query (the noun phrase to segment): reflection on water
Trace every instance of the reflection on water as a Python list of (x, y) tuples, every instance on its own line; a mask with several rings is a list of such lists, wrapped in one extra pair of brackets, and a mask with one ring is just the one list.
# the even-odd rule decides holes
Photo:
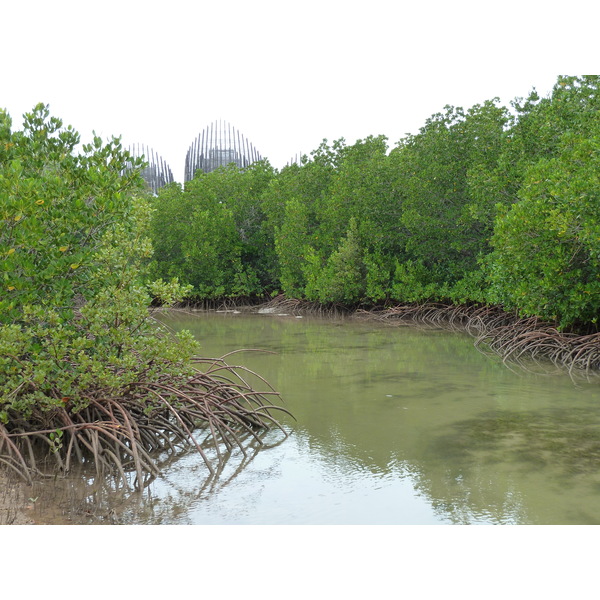
[(574, 384), (569, 377), (513, 373), (498, 361), (479, 354), (468, 335), (407, 327), (397, 328), (370, 322), (253, 314), (204, 314), (189, 317), (178, 313), (165, 318), (171, 327), (189, 329), (201, 340), (204, 356), (220, 356), (242, 347), (271, 350), (274, 354), (248, 352), (232, 355), (230, 363), (243, 365), (263, 375), (280, 393), (297, 421), (285, 418), (292, 436), (273, 448), (250, 453), (247, 458), (233, 453), (218, 478), (208, 478), (203, 462), (192, 452), (172, 462), (144, 495), (121, 502), (116, 509), (120, 523), (218, 524), (418, 524), (453, 523), (510, 524), (600, 524), (600, 420), (598, 384)]

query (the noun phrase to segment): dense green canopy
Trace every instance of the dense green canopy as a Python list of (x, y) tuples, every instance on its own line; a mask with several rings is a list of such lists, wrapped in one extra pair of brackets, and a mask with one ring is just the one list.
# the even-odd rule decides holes
[(233, 166), (198, 176), (183, 189), (175, 184), (162, 189), (153, 203), (154, 274), (164, 278), (176, 276), (193, 285), (196, 298), (251, 296), (277, 293), (325, 303), (338, 302), (350, 305), (423, 301), (499, 304), (518, 313), (557, 321), (562, 328), (587, 327), (596, 322), (600, 300), (598, 151), (600, 142), (599, 76), (560, 77), (548, 98), (539, 98), (536, 92), (503, 108), (496, 98), (467, 109), (448, 106), (428, 119), (418, 133), (404, 137), (390, 152), (385, 137), (369, 137), (348, 147), (343, 139), (330, 144), (325, 140), (310, 156), (277, 172), (265, 160), (241, 171)]

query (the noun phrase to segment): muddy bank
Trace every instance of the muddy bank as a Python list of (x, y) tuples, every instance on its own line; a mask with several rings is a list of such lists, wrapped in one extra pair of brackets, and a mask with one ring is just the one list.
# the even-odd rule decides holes
[(35, 479), (32, 484), (28, 484), (0, 469), (0, 525), (77, 525), (120, 524), (115, 508), (120, 509), (125, 503), (126, 495), (111, 491), (110, 486), (104, 485), (103, 481), (91, 484), (82, 480), (78, 481), (72, 477), (66, 478), (59, 476), (55, 478)]
[(33, 505), (27, 496), (25, 492), (24, 486), (15, 481), (11, 480), (4, 472), (0, 471), (0, 525), (22, 525), (35, 524), (35, 522), (28, 514), (33, 510)]

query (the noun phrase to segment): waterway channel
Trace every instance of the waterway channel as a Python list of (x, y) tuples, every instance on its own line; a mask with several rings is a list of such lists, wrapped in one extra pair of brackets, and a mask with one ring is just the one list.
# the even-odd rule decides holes
[(190, 329), (201, 342), (203, 356), (217, 357), (242, 348), (270, 351), (236, 353), (227, 360), (260, 373), (282, 396), (281, 402), (296, 418), (279, 417), (290, 434), (282, 442), (276, 431), (265, 438), (272, 445), (247, 457), (232, 455), (219, 478), (209, 479), (205, 465), (194, 451), (172, 462), (136, 503), (120, 503), (112, 512), (115, 522), (151, 524), (396, 524), (600, 524), (600, 382), (575, 381), (566, 374), (544, 375), (513, 369), (479, 352), (467, 334), (409, 326), (395, 327), (373, 321), (293, 315), (199, 312), (165, 314), (164, 319), (173, 329)]

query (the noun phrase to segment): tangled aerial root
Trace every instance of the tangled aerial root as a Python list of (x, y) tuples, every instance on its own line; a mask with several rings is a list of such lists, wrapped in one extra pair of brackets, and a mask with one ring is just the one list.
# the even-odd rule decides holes
[[(79, 412), (71, 412), (67, 406), (32, 415), (27, 421), (15, 420), (0, 426), (0, 462), (30, 483), (35, 475), (44, 475), (42, 467), (53, 456), (59, 469), (66, 473), (76, 464), (93, 464), (98, 475), (118, 474), (124, 485), (129, 488), (128, 472), (134, 474), (134, 488), (142, 489), (160, 473), (157, 457), (164, 454), (173, 455), (182, 448), (193, 446), (198, 451), (211, 474), (215, 474), (226, 453), (238, 448), (246, 456), (245, 442), (249, 437), (261, 445), (264, 432), (277, 428), (286, 437), (286, 431), (273, 415), (277, 412), (290, 414), (286, 409), (271, 402), (271, 398), (280, 396), (264, 380), (245, 368), (228, 366), (223, 359), (197, 359), (206, 368), (187, 378), (176, 381), (167, 377), (157, 381), (132, 383), (121, 397), (108, 397), (100, 390), (89, 393), (87, 407)], [(247, 374), (257, 377), (267, 385), (268, 392), (256, 392), (246, 381)], [(194, 434), (200, 429), (205, 430), (207, 442), (199, 443)]]
[(567, 369), (572, 376), (576, 374), (585, 376), (600, 375), (600, 333), (581, 335), (561, 332), (554, 326), (535, 318), (519, 318), (504, 311), (500, 307), (478, 306), (456, 306), (432, 303), (421, 305), (406, 305), (371, 311), (360, 311), (357, 315), (364, 315), (388, 322), (405, 323), (417, 323), (440, 328), (465, 331), (475, 338), (475, 345), (480, 351), (499, 355), (506, 365), (515, 364), (530, 371), (534, 363), (544, 369), (550, 364), (562, 370)]
[(571, 376), (600, 376), (600, 333), (585, 335), (561, 332), (553, 325), (536, 318), (520, 318), (496, 306), (466, 305), (452, 305), (440, 303), (408, 304), (385, 308), (378, 307), (368, 310), (359, 309), (353, 312), (340, 306), (323, 306), (303, 300), (288, 299), (279, 295), (263, 307), (294, 313), (317, 313), (331, 316), (352, 314), (354, 318), (374, 319), (397, 325), (416, 325), (467, 332), (475, 338), (475, 347), (483, 352), (499, 356), (507, 366), (516, 365), (528, 371), (537, 366), (536, 372), (547, 372), (550, 365), (564, 373), (565, 367)]

